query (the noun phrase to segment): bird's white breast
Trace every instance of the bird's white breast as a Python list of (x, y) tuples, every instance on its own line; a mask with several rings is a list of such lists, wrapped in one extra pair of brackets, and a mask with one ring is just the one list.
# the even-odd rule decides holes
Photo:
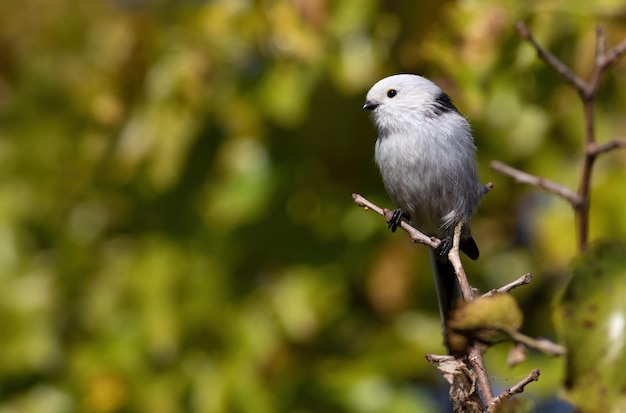
[[(428, 235), (438, 236), (449, 235), (450, 229), (460, 220), (468, 221), (474, 207), (480, 197), (480, 190), (475, 168), (473, 140), (465, 119), (455, 113), (442, 116), (456, 116), (463, 122), (438, 122), (434, 119), (423, 118), (412, 127), (393, 131), (387, 134), (381, 134), (376, 143), (375, 160), (379, 168), (386, 189), (395, 205), (410, 215), (412, 224)], [(472, 195), (467, 199), (468, 189)]]

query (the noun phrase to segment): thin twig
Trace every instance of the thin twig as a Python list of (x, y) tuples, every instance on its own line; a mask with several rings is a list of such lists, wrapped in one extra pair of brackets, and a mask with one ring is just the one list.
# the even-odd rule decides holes
[(494, 398), (493, 392), (490, 384), (488, 375), (484, 366), (483, 351), (482, 345), (479, 343), (474, 343), (471, 348), (468, 355), (468, 361), (477, 377), (477, 385), (486, 406), (490, 404)]
[(512, 397), (513, 395), (521, 393), (524, 391), (525, 386), (532, 382), (538, 381), (540, 374), (540, 369), (534, 369), (526, 378), (517, 384), (503, 391), (495, 398), (488, 405), (488, 412), (491, 413), (496, 411), (499, 403)]
[(491, 290), (482, 295), (483, 298), (491, 296), (495, 294), (504, 293), (508, 292), (520, 286), (525, 285), (530, 283), (532, 279), (532, 273), (527, 273), (514, 281), (499, 288)]
[(572, 204), (575, 208), (583, 202), (577, 193), (564, 186), (547, 179), (538, 177), (534, 175), (524, 172), (498, 161), (492, 161), (490, 165), (492, 169), (504, 174), (512, 177), (517, 183), (524, 183), (536, 186), (547, 191), (551, 192), (560, 196)]
[(462, 294), (464, 300), (468, 301), (473, 299), (473, 290), (469, 283), (460, 258), (460, 236), (463, 225), (462, 221), (457, 224), (455, 228), (453, 240), (453, 246), (448, 254), (448, 258), (452, 264), (460, 286)]
[[(433, 248), (437, 248), (441, 241), (434, 237), (429, 237), (410, 225), (409, 223), (403, 220), (399, 226), (408, 233), (413, 242), (427, 245)], [(391, 216), (391, 211), (382, 208), (371, 202), (359, 194), (353, 193), (352, 197), (355, 203), (366, 210), (371, 210), (382, 216), (387, 220), (389, 220)]]
[(599, 25), (596, 25), (596, 47), (595, 51), (596, 61), (596, 66), (600, 66), (601, 60), (604, 56), (605, 52), (605, 39), (603, 27)]
[(614, 63), (622, 57), (626, 51), (626, 38), (618, 45), (611, 48), (603, 54), (598, 62), (596, 63), (600, 70), (605, 71)]
[(493, 189), (494, 185), (491, 181), (489, 182), (483, 186), (483, 190), (484, 192), (483, 196), (485, 195)]
[(537, 43), (532, 34), (524, 22), (520, 21), (516, 23), (516, 28), (521, 37), (529, 42), (535, 49), (538, 56), (549, 64), (569, 83), (582, 95), (587, 93), (589, 88), (587, 84), (573, 71), (556, 57), (546, 50), (544, 49)]
[[(487, 373), (485, 367), (482, 353), (483, 349), (479, 343), (474, 343), (471, 348), (468, 355), (468, 361), (472, 367), (477, 379), (477, 385), (479, 390), (483, 397), (484, 404), (488, 405), (493, 398), (493, 394)], [(461, 290), (464, 300), (469, 301), (474, 299), (474, 293), (472, 288), (469, 283), (460, 259), (460, 236), (464, 223), (460, 221), (455, 228), (453, 240), (453, 246), (448, 255), (448, 257), (454, 268)]]
[[(596, 156), (585, 151), (585, 154), (577, 194), (582, 203), (575, 206), (575, 220), (577, 228), (577, 245), (578, 251), (582, 253), (586, 248), (588, 240), (589, 213), (590, 203), (591, 177)], [(594, 124), (593, 106), (594, 102), (592, 98), (583, 101), (585, 126), (585, 136), (584, 149), (595, 145)]]
[(545, 354), (552, 356), (563, 356), (566, 352), (566, 348), (547, 339), (541, 338), (536, 339), (525, 335), (515, 330), (507, 330), (501, 329), (504, 333), (510, 336), (513, 341), (526, 345), (529, 348), (543, 352)]
[(618, 139), (604, 143), (599, 145), (595, 144), (590, 145), (587, 149), (587, 153), (590, 155), (596, 156), (603, 153), (608, 152), (617, 148), (626, 147), (626, 138), (621, 138), (623, 139)]

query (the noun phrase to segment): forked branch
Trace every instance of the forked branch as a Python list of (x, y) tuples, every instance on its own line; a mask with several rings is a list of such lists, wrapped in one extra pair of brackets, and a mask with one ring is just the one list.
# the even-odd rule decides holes
[(495, 170), (512, 177), (517, 181), (531, 184), (559, 195), (570, 202), (575, 212), (577, 231), (577, 244), (579, 252), (583, 252), (587, 248), (588, 240), (589, 216), (591, 181), (593, 166), (597, 156), (617, 148), (626, 147), (626, 139), (617, 139), (600, 145), (596, 144), (594, 125), (594, 109), (593, 104), (604, 73), (626, 53), (626, 39), (616, 46), (606, 50), (604, 32), (601, 26), (596, 26), (596, 47), (594, 65), (592, 72), (588, 80), (584, 80), (555, 56), (544, 48), (537, 42), (526, 24), (520, 21), (516, 26), (517, 30), (521, 37), (530, 43), (539, 57), (550, 65), (580, 96), (583, 106), (583, 112), (585, 123), (585, 139), (583, 145), (584, 158), (577, 192), (546, 179), (537, 177), (523, 172), (497, 161), (492, 162), (491, 166)]
[[(510, 395), (494, 397), (487, 372), (484, 364), (483, 353), (487, 348), (482, 344), (476, 341), (468, 348), (466, 362), (472, 369), (466, 368), (463, 359), (457, 359), (453, 356), (426, 355), (426, 359), (432, 363), (438, 364), (438, 368), (443, 372), (451, 387), (451, 395), (454, 404), (456, 398), (466, 400), (463, 408), (457, 411), (471, 412), (475, 411), (479, 412), (485, 411), (490, 406), (496, 406), (500, 401), (510, 397), (514, 394), (523, 391), (524, 384), (512, 389)], [(461, 221), (454, 230), (453, 245), (447, 257), (453, 266), (465, 301), (474, 300), (474, 290), (469, 283), (460, 258), (460, 238), (463, 224)], [(403, 220), (400, 227), (409, 234), (413, 242), (424, 244), (436, 249), (440, 242), (438, 239), (425, 235)], [(366, 210), (371, 210), (388, 220), (391, 216), (391, 211), (380, 207), (358, 194), (353, 194), (352, 197), (355, 203)], [(516, 287), (530, 282), (531, 276), (527, 274), (519, 279), (487, 294), (503, 291), (508, 291)], [(482, 399), (476, 397), (472, 390), (474, 385), (478, 388)], [(485, 194), (494, 186), (490, 183), (485, 186)], [(467, 382), (467, 378), (473, 378), (474, 382)], [(483, 406), (477, 406), (476, 403), (483, 403)], [(466, 384), (460, 386), (460, 382)]]

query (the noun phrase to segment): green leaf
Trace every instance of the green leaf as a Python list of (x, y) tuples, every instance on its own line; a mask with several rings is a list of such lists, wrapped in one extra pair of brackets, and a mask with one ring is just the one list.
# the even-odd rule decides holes
[(508, 294), (495, 294), (491, 296), (477, 298), (458, 307), (451, 315), (447, 325), (449, 333), (448, 342), (453, 353), (461, 353), (468, 343), (459, 336), (487, 343), (496, 343), (510, 338), (510, 332), (516, 331), (522, 326), (523, 316), (521, 310), (513, 297)]
[(626, 254), (623, 246), (614, 241), (603, 241), (595, 244), (574, 262), (570, 280), (564, 288), (555, 312), (555, 319), (562, 341), (567, 345), (566, 372), (564, 387), (565, 399), (575, 405), (580, 412), (626, 412), (626, 371), (624, 367), (626, 360), (624, 348), (626, 340)]

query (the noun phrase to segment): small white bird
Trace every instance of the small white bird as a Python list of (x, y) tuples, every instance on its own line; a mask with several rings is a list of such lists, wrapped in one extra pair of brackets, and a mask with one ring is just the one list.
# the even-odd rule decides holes
[(379, 168), (386, 191), (397, 208), (388, 224), (394, 232), (403, 217), (407, 218), (413, 226), (427, 235), (438, 237), (443, 241), (437, 252), (431, 250), (431, 260), (438, 288), (441, 315), (444, 320), (454, 301), (456, 285), (456, 277), (447, 257), (455, 227), (461, 220), (464, 224), (460, 249), (473, 259), (478, 259), (479, 251), (471, 235), (469, 224), (472, 215), (485, 190), (478, 177), (475, 156), (475, 147), (469, 124), (456, 108), (447, 94), (431, 81), (418, 75), (400, 74), (385, 78), (376, 83), (369, 91), (363, 108), (372, 111), (374, 120), (379, 132), (375, 147), (375, 160)]

